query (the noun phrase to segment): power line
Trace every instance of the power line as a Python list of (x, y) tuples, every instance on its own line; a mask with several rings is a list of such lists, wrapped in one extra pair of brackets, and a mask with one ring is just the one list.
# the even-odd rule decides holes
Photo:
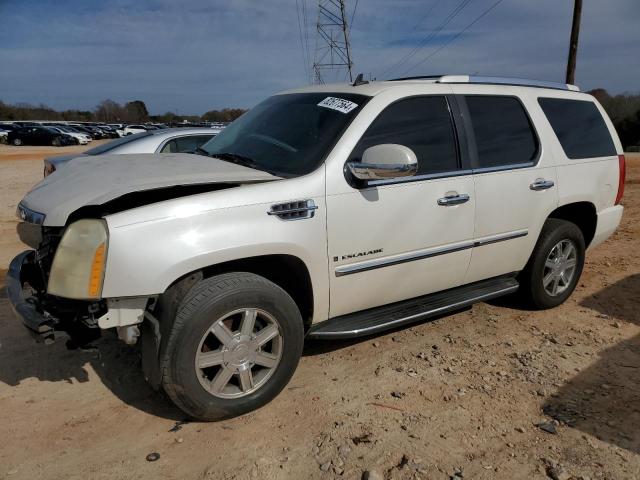
[[(443, 1), (441, 0), (435, 0), (425, 14), (425, 15), (420, 18), (411, 31), (411, 33), (415, 32), (422, 23), (431, 13), (435, 8), (438, 5)], [(402, 59), (398, 60), (390, 66), (383, 70), (380, 76), (383, 77), (386, 73), (391, 71), (396, 68), (396, 66), (406, 58), (411, 52), (407, 53)], [(414, 47), (415, 51), (418, 47)]]
[(351, 19), (349, 23), (349, 28), (351, 29), (353, 28), (353, 24), (356, 11), (358, 6), (359, 0), (356, 0), (353, 11), (352, 12)]
[(309, 22), (307, 4), (307, 0), (302, 0), (303, 10), (304, 27), (305, 39), (305, 44), (306, 60), (308, 76), (307, 80), (310, 81), (312, 80), (310, 71), (311, 67), (311, 54), (309, 46)]
[(308, 66), (305, 48), (304, 41), (301, 18), (300, 7), (298, 0), (296, 0), (296, 9), (299, 31), (299, 37), (300, 43), (303, 62), (303, 67), (307, 78), (311, 78), (308, 70)]
[(410, 70), (414, 69), (424, 63), (429, 59), (445, 48), (454, 41), (458, 38), (466, 31), (491, 12), (495, 8), (505, 0), (498, 0), (488, 8), (480, 15), (446, 42), (428, 55), (419, 62), (413, 66)]
[(468, 5), (474, 0), (462, 0), (449, 14), (433, 31), (422, 39), (419, 44), (401, 59), (392, 66), (393, 67), (388, 68), (381, 73), (380, 77), (384, 77), (387, 74), (399, 68), (404, 64), (405, 64), (419, 51), (426, 46)]
[[(463, 0), (445, 19), (423, 42), (406, 60), (405, 63), (418, 53), (418, 51), (423, 49), (427, 47), (442, 31), (455, 17), (459, 15), (464, 8), (474, 0)], [(410, 70), (413, 68), (405, 69), (405, 72)], [(399, 75), (400, 76), (404, 75), (404, 73)]]

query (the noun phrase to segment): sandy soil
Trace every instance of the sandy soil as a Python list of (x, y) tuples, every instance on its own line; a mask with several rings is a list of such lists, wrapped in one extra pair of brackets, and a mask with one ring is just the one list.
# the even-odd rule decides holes
[[(96, 342), (97, 349), (68, 351), (62, 342), (51, 346), (35, 345), (12, 316), (4, 290), (0, 297), (0, 479), (196, 478), (201, 479), (290, 478), (295, 479), (362, 478), (363, 471), (374, 471), (369, 478), (474, 479), (640, 479), (640, 162), (640, 155), (630, 156), (624, 223), (612, 239), (589, 253), (585, 272), (575, 294), (563, 306), (548, 312), (530, 312), (504, 301), (477, 305), (468, 311), (358, 342), (309, 344), (292, 382), (277, 399), (264, 408), (243, 417), (216, 423), (177, 423), (184, 417), (166, 398), (151, 391), (142, 379), (138, 352), (109, 337)], [(32, 159), (20, 158), (8, 147), (0, 146), (0, 268), (5, 268), (11, 256), (22, 249), (15, 237), (13, 211), (22, 194), (42, 175), (41, 157), (52, 152), (32, 149)], [(154, 463), (144, 459), (152, 451), (161, 455)], [(535, 426), (541, 423), (554, 434)]]

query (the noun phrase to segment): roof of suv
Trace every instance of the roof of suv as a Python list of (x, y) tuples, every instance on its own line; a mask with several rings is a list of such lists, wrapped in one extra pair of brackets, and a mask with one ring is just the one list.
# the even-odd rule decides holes
[(418, 84), (473, 84), (498, 85), (548, 89), (581, 92), (577, 86), (564, 83), (536, 80), (506, 77), (497, 77), (470, 75), (438, 75), (436, 76), (410, 77), (381, 81), (373, 81), (356, 85), (349, 83), (341, 83), (314, 85), (283, 91), (282, 94), (297, 93), (325, 92), (356, 93), (374, 97), (386, 89)]

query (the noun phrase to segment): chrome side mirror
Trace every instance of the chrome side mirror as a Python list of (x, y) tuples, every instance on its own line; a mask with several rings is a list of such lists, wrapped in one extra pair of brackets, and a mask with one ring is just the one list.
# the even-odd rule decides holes
[(417, 173), (418, 167), (418, 162), (415, 153), (409, 148), (405, 146), (396, 144), (382, 144), (370, 147), (364, 151), (361, 162), (349, 161), (347, 166), (352, 175), (359, 180), (380, 180), (401, 177), (413, 176)]

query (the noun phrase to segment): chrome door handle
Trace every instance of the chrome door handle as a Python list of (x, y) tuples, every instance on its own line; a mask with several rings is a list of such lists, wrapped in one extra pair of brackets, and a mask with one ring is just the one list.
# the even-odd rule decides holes
[(553, 187), (554, 186), (554, 182), (550, 180), (546, 180), (541, 178), (537, 178), (531, 185), (530, 183), (530, 189), (536, 191), (545, 190)]
[(468, 194), (456, 194), (452, 195), (447, 195), (437, 200), (437, 204), (441, 206), (452, 206), (464, 203), (466, 203), (470, 198)]

